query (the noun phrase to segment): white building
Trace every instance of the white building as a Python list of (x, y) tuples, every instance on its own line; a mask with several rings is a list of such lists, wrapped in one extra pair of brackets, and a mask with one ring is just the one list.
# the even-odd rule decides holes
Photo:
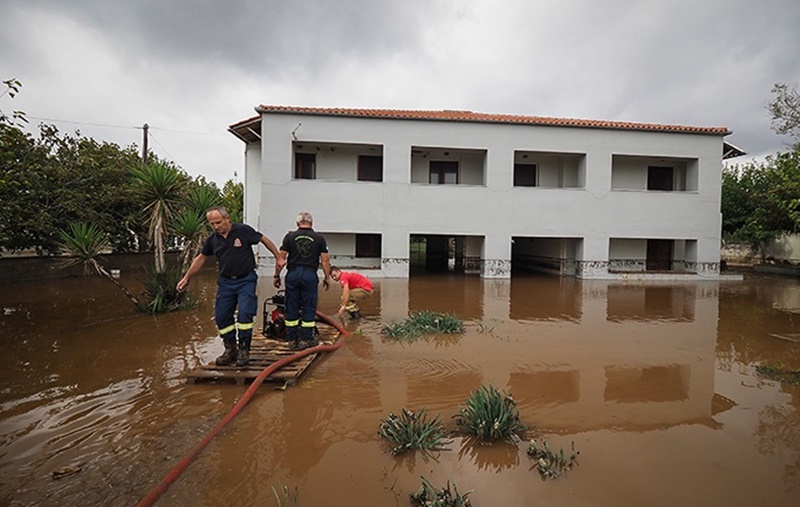
[(315, 229), (326, 235), (334, 265), (373, 270), (373, 276), (406, 277), (417, 269), (447, 269), (505, 279), (518, 269), (535, 269), (591, 279), (704, 279), (720, 277), (720, 187), (723, 153), (742, 154), (723, 140), (730, 132), (726, 127), (697, 127), (486, 114), (463, 111), (418, 111), (258, 106), (258, 116), (231, 125), (228, 130), (245, 142), (245, 220), (278, 241), (292, 228), (298, 211), (307, 210), (315, 216)]

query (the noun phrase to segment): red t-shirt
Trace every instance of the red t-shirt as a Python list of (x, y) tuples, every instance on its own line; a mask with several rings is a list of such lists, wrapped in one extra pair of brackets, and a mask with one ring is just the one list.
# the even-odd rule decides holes
[(373, 290), (373, 283), (365, 276), (355, 272), (346, 272), (342, 271), (340, 276), (339, 283), (343, 288), (346, 284), (351, 289), (360, 288), (369, 291)]

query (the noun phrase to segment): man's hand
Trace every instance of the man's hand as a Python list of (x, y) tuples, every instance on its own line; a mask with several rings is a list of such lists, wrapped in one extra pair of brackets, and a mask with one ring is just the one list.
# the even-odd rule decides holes
[(183, 292), (188, 285), (189, 281), (186, 277), (183, 277), (177, 284), (176, 288), (179, 292)]
[(328, 280), (329, 279), (325, 278), (322, 283), (323, 286), (326, 291), (329, 290), (330, 285)]
[(273, 280), (273, 284), (275, 288), (280, 288), (281, 286), (281, 281), (280, 277), (274, 277)]

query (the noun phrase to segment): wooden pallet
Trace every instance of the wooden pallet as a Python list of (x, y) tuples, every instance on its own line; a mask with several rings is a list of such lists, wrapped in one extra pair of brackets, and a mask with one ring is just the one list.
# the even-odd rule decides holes
[[(249, 367), (239, 369), (235, 366), (217, 366), (213, 361), (190, 372), (187, 376), (187, 383), (223, 381), (234, 381), (240, 385), (253, 380), (268, 366), (279, 360), (296, 353), (288, 347), (287, 342), (266, 338), (259, 332), (252, 338)], [(303, 357), (287, 365), (268, 376), (264, 381), (273, 382), (285, 382), (291, 385), (324, 353), (314, 353)], [(331, 344), (339, 337), (339, 331), (332, 327), (323, 325), (318, 327), (320, 333), (318, 337), (321, 344)]]

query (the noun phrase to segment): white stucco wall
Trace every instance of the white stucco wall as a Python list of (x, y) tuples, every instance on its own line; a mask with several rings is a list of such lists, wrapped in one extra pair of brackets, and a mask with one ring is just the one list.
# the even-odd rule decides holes
[[(297, 211), (308, 210), (316, 217), (315, 229), (325, 232), (381, 232), (383, 240), (384, 269), (393, 269), (393, 276), (406, 276), (410, 234), (445, 234), (483, 237), (482, 254), (484, 262), (498, 268), (485, 276), (505, 276), (511, 256), (511, 236), (578, 238), (577, 260), (601, 263), (609, 260), (609, 238), (667, 238), (697, 241), (697, 262), (712, 265), (719, 262), (721, 136), (691, 134), (581, 128), (359, 118), (286, 114), (263, 115), (260, 158), (249, 153), (258, 147), (251, 144), (247, 159), (247, 220), (255, 213), (262, 217), (262, 230), (277, 231), (279, 238), (293, 227)], [(352, 181), (353, 159), (335, 152), (317, 159), (318, 174), (331, 174), (331, 180), (293, 180), (292, 131), (299, 141), (383, 146), (383, 182)], [(626, 191), (612, 191), (612, 176), (628, 181), (639, 176), (632, 170), (611, 171), (614, 156), (692, 160), (695, 191), (649, 193), (641, 183)], [(513, 187), (513, 167), (516, 152), (569, 153), (573, 158), (561, 174), (580, 185), (572, 188)], [(427, 183), (427, 164), (411, 150), (434, 147), (460, 159), (461, 185), (431, 185)], [(542, 163), (543, 175), (557, 172), (544, 156)], [(397, 261), (399, 267), (386, 267)]]

